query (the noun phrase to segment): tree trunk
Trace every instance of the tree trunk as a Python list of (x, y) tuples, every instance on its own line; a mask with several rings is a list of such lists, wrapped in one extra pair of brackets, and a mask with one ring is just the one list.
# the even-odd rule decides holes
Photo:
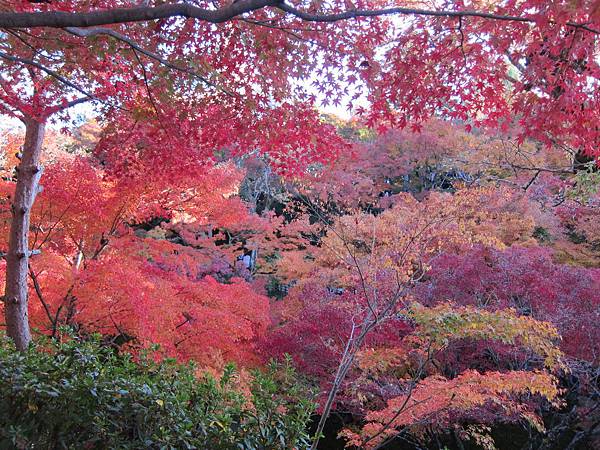
[(27, 348), (31, 340), (31, 336), (28, 317), (28, 273), (30, 252), (28, 239), (29, 235), (30, 214), (38, 189), (38, 185), (41, 174), (40, 159), (45, 129), (45, 123), (29, 118), (25, 120), (26, 132), (21, 161), (18, 167), (17, 180), (12, 206), (12, 218), (6, 262), (5, 309), (5, 318), (8, 336), (12, 338), (18, 350), (23, 350)]

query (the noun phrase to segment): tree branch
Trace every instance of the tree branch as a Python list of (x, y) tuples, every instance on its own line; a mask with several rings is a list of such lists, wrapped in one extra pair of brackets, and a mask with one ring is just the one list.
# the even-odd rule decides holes
[(96, 100), (89, 97), (79, 97), (64, 104), (59, 107), (59, 111), (62, 111), (69, 108), (79, 104), (85, 103), (89, 101)]
[[(39, 63), (29, 59), (9, 55), (3, 52), (0, 52), (0, 58), (13, 62), (23, 64), (28, 66), (35, 67), (56, 79), (67, 86), (68, 86), (84, 95), (87, 100), (92, 100), (100, 102), (119, 109), (124, 109), (122, 107), (108, 103), (78, 86), (55, 71), (50, 69)], [(66, 104), (72, 106), (83, 102), (83, 99), (79, 98)], [(61, 109), (65, 109), (65, 105), (59, 108)]]
[(174, 64), (155, 53), (145, 49), (133, 40), (130, 38), (109, 28), (99, 28), (83, 29), (75, 27), (65, 27), (64, 29), (71, 34), (84, 38), (102, 35), (109, 36), (128, 45), (136, 51), (160, 63), (168, 68), (186, 73), (193, 76), (209, 86), (216, 88), (224, 92), (228, 95), (233, 97), (233, 94), (220, 87), (219, 87), (201, 75), (189, 68)]
[(56, 327), (56, 323), (50, 311), (49, 305), (46, 302), (43, 296), (42, 290), (38, 280), (37, 275), (30, 266), (29, 273), (30, 277), (33, 282), (35, 291), (37, 296), (43, 307), (47, 316), (50, 321), (53, 331)]
[(48, 27), (55, 28), (78, 27), (88, 27), (123, 23), (142, 22), (173, 17), (191, 18), (213, 23), (222, 23), (242, 14), (266, 7), (276, 5), (280, 0), (243, 0), (234, 2), (226, 7), (212, 10), (200, 8), (187, 3), (167, 4), (151, 7), (119, 8), (85, 12), (68, 12), (56, 11), (23, 13), (5, 12), (0, 14), (0, 27), (11, 28), (25, 28)]
[[(461, 17), (474, 17), (495, 20), (536, 24), (536, 19), (528, 17), (505, 15), (469, 10), (458, 11), (434, 10), (400, 7), (377, 10), (354, 10), (328, 14), (317, 14), (305, 12), (286, 4), (281, 0), (240, 0), (220, 9), (205, 9), (185, 3), (168, 4), (152, 7), (118, 8), (106, 10), (79, 12), (48, 11), (44, 12), (8, 12), (0, 13), (0, 27), (9, 28), (25, 28), (48, 27), (52, 28), (87, 27), (115, 24), (150, 21), (175, 17), (181, 17), (213, 23), (222, 23), (249, 12), (269, 7), (273, 7), (308, 22), (333, 22), (364, 17), (374, 17), (388, 15), (401, 15), (424, 16), (456, 18)], [(567, 26), (587, 31), (596, 34), (600, 34), (599, 30), (592, 28), (586, 23), (566, 22)]]
[[(536, 20), (532, 18), (528, 17), (505, 15), (469, 10), (456, 11), (436, 10), (429, 10), (414, 8), (397, 7), (378, 10), (355, 10), (329, 14), (314, 14), (305, 12), (297, 9), (284, 3), (279, 3), (275, 7), (287, 13), (306, 21), (317, 22), (333, 22), (357, 18), (368, 17), (374, 17), (386, 15), (405, 15), (456, 18), (474, 17), (501, 21), (518, 22), (535, 24)], [(566, 22), (566, 26), (585, 30), (595, 34), (600, 34), (600, 30), (593, 29), (584, 23)]]
[[(161, 115), (153, 98), (153, 96), (150, 88), (149, 83), (147, 72), (145, 66), (141, 60), (136, 49), (132, 48), (133, 53), (141, 68), (145, 87), (148, 95), (148, 98), (158, 119)], [(162, 125), (162, 121), (158, 122), (163, 126)]]

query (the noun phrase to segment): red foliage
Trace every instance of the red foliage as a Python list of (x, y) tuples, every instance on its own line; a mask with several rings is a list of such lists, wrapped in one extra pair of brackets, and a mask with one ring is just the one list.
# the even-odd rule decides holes
[[(125, 239), (116, 244), (116, 248), (99, 261), (93, 263), (78, 279), (73, 289), (76, 311), (73, 320), (87, 330), (114, 336), (119, 334), (135, 339), (137, 344), (160, 343), (169, 355), (185, 360), (193, 359), (207, 366), (218, 367), (228, 360), (250, 365), (255, 360), (253, 356), (253, 342), (263, 335), (269, 322), (269, 303), (266, 297), (256, 294), (245, 281), (233, 278), (228, 284), (219, 283), (209, 276), (197, 280), (168, 269), (154, 259), (152, 249)], [(172, 245), (173, 251), (177, 251), (178, 246)]]
[(543, 248), (512, 247), (503, 251), (482, 247), (478, 247), (463, 255), (443, 254), (433, 259), (426, 281), (418, 286), (414, 296), (421, 302), (430, 305), (449, 300), (465, 305), (473, 305), (494, 310), (511, 307), (535, 318), (555, 324), (562, 337), (561, 346), (565, 353), (573, 357), (597, 363), (600, 357), (600, 330), (597, 324), (600, 307), (600, 270), (576, 267), (554, 263), (551, 251)]
[[(595, 126), (600, 99), (596, 86), (600, 73), (600, 67), (594, 56), (597, 44), (595, 33), (568, 26), (567, 22), (599, 23), (598, 2), (591, 1), (578, 3), (527, 0), (508, 2), (501, 4), (484, 1), (463, 2), (445, 1), (438, 5), (441, 9), (486, 11), (530, 18), (536, 23), (512, 23), (508, 26), (501, 21), (473, 19), (415, 17), (407, 23), (401, 22), (378, 37), (379, 42), (386, 42), (387, 36), (394, 36), (394, 45), (389, 45), (381, 59), (372, 54), (361, 77), (378, 87), (370, 98), (375, 106), (370, 114), (371, 120), (384, 118), (400, 125), (423, 120), (442, 111), (457, 119), (470, 120), (477, 126), (507, 127), (516, 116), (524, 134), (549, 143), (556, 139), (596, 155), (600, 135)], [(366, 41), (362, 48), (372, 45), (372, 41)]]
[[(283, 325), (273, 330), (268, 339), (264, 344), (265, 354), (269, 356), (280, 356), (286, 353), (291, 355), (303, 371), (328, 383), (331, 373), (336, 366), (351, 331), (352, 323), (360, 323), (360, 317), (352, 314), (357, 310), (357, 303), (365, 303), (360, 293), (345, 292), (341, 289), (330, 288), (314, 283), (305, 283), (299, 291), (294, 290), (292, 299), (286, 299), (287, 307), (283, 313)], [(369, 335), (366, 345), (372, 347), (397, 345), (412, 329), (411, 325), (403, 319), (397, 319), (378, 329)]]
[[(32, 325), (44, 333), (55, 334), (59, 325), (72, 325), (84, 333), (97, 331), (121, 344), (125, 342), (135, 347), (160, 343), (167, 354), (184, 360), (195, 359), (206, 367), (220, 368), (227, 360), (243, 364), (256, 364), (254, 342), (264, 334), (269, 323), (269, 301), (249, 284), (235, 275), (246, 274), (235, 264), (240, 250), (216, 245), (219, 235), (210, 236), (205, 232), (219, 226), (232, 230), (265, 229), (265, 222), (258, 217), (250, 218), (248, 208), (236, 196), (241, 174), (229, 164), (220, 164), (205, 171), (201, 177), (188, 174), (159, 189), (157, 182), (144, 185), (131, 183), (131, 178), (107, 177), (104, 169), (90, 157), (74, 156), (62, 151), (46, 166), (43, 189), (32, 212), (30, 240), (32, 248), (42, 253), (33, 257), (30, 263), (30, 313)], [(169, 224), (143, 233), (131, 229), (136, 223), (157, 218), (169, 220)], [(179, 232), (186, 247), (166, 241), (167, 234)], [(11, 179), (4, 179), (1, 186), (6, 195), (11, 195), (15, 185)], [(2, 210), (6, 237), (10, 214), (9, 205), (5, 203)], [(218, 276), (223, 283), (217, 282), (211, 275)]]

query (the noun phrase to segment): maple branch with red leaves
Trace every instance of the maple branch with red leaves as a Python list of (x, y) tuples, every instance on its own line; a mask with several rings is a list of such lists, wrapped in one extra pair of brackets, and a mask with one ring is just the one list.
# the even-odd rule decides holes
[(134, 50), (158, 62), (168, 68), (186, 73), (198, 79), (207, 85), (220, 90), (228, 95), (233, 97), (233, 94), (223, 88), (216, 85), (203, 76), (194, 71), (188, 67), (180, 66), (169, 61), (157, 54), (141, 47), (140, 45), (130, 38), (109, 28), (100, 28), (82, 29), (75, 27), (65, 27), (65, 31), (76, 36), (85, 38), (102, 35), (108, 36), (127, 44)]
[(0, 58), (13, 62), (19, 63), (38, 68), (47, 74), (55, 78), (62, 83), (70, 87), (79, 92), (90, 99), (101, 101), (97, 97), (78, 86), (62, 76), (58, 73), (46, 67), (39, 63), (29, 59), (18, 57), (12, 56), (7, 54), (3, 52), (0, 52)]
[(0, 52), (0, 58), (13, 62), (18, 63), (37, 68), (57, 80), (61, 83), (83, 94), (83, 96), (67, 102), (57, 107), (56, 111), (60, 111), (79, 104), (89, 101), (96, 101), (121, 110), (125, 110), (124, 108), (118, 105), (110, 103), (87, 91), (71, 81), (64, 77), (54, 70), (50, 69), (39, 63), (30, 59), (19, 57), (9, 55), (3, 52)]
[[(83, 12), (46, 11), (42, 12), (10, 12), (0, 13), (0, 28), (25, 28), (48, 27), (55, 28), (78, 27), (87, 27), (123, 23), (142, 22), (175, 17), (181, 17), (215, 23), (222, 23), (247, 13), (268, 7), (272, 7), (305, 21), (314, 22), (334, 22), (352, 19), (391, 15), (428, 16), (434, 17), (455, 18), (473, 17), (493, 20), (537, 24), (536, 19), (529, 17), (506, 15), (470, 10), (457, 11), (435, 10), (401, 7), (388, 8), (377, 10), (352, 10), (327, 14), (321, 14), (302, 11), (279, 0), (247, 0), (234, 2), (227, 7), (211, 10), (202, 8), (185, 3), (169, 4), (152, 7), (118, 8), (106, 10)], [(596, 34), (600, 34), (600, 30), (596, 30), (587, 24), (568, 21), (565, 25), (572, 28), (584, 30)]]

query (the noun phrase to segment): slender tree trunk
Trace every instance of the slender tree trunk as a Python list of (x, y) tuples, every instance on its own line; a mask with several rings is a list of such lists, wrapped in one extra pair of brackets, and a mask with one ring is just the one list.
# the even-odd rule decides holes
[(364, 323), (364, 327), (360, 334), (355, 339), (354, 335), (355, 331), (355, 326), (352, 330), (343, 353), (331, 388), (329, 392), (328, 397), (324, 405), (310, 450), (317, 450), (320, 439), (332, 409), (336, 397), (344, 381), (349, 370), (353, 364), (357, 353), (361, 348), (365, 340), (367, 335), (374, 326), (377, 325), (377, 321), (371, 321), (369, 317)]
[(28, 275), (30, 251), (28, 241), (31, 209), (38, 191), (38, 185), (41, 174), (40, 159), (45, 129), (45, 123), (28, 118), (24, 121), (26, 126), (26, 132), (22, 155), (18, 170), (16, 187), (12, 205), (12, 218), (6, 262), (5, 309), (5, 318), (8, 336), (12, 338), (18, 350), (23, 350), (27, 348), (31, 340), (31, 336), (28, 317)]

